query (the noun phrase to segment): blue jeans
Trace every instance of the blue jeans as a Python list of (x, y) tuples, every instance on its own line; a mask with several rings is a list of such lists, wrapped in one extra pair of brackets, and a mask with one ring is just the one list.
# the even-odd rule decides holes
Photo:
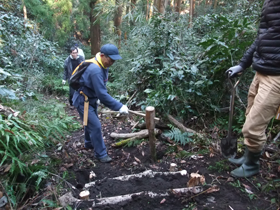
[[(105, 146), (102, 134), (101, 125), (101, 124), (98, 118), (97, 112), (96, 108), (95, 110), (92, 106), (89, 106), (88, 119), (88, 125), (84, 127), (85, 133), (85, 144), (88, 148), (90, 145), (94, 147), (94, 154), (96, 158), (102, 158), (106, 156), (107, 156), (106, 146)], [(82, 120), (83, 120), (84, 108), (84, 106), (80, 104), (77, 108), (77, 109)]]

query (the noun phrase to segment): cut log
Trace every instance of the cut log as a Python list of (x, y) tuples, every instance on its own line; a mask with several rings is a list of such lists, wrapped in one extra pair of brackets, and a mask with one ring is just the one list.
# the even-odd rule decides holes
[(79, 195), (82, 200), (88, 200), (89, 198), (90, 192), (87, 190), (80, 192), (80, 194)]
[[(128, 111), (128, 112), (139, 116), (145, 117), (146, 115), (140, 112), (129, 110)], [(102, 114), (119, 114), (119, 112), (117, 111), (101, 111)], [(159, 121), (160, 119), (161, 118), (154, 117), (154, 120)]]
[[(125, 145), (129, 142), (139, 139), (147, 138), (149, 134), (147, 133), (143, 134), (139, 134), (139, 136), (135, 136), (121, 141), (111, 144), (112, 147), (119, 147)], [(157, 135), (161, 133), (161, 131), (157, 129), (155, 129), (155, 135)], [(117, 133), (113, 133), (110, 135), (114, 134), (114, 135)], [(121, 135), (123, 136), (126, 134)]]
[[(163, 175), (167, 176), (170, 175), (181, 174), (182, 176), (186, 176), (188, 174), (186, 170), (184, 170), (173, 172), (159, 172), (150, 170), (146, 170), (146, 171), (136, 174), (127, 175), (111, 178), (107, 178), (111, 180), (127, 181), (134, 178), (140, 178), (145, 177), (154, 178), (156, 176)], [(92, 182), (85, 184), (85, 189), (87, 189), (93, 186), (95, 186), (95, 182), (96, 183), (99, 181), (96, 181)]]
[[(155, 128), (162, 129), (169, 129), (171, 128), (167, 125), (161, 122), (155, 122)], [(146, 127), (146, 122), (142, 122), (144, 123), (139, 123), (136, 127), (141, 129), (145, 129)]]
[(202, 135), (191, 129), (187, 128), (182, 124), (179, 122), (174, 118), (170, 115), (167, 115), (168, 119), (178, 128), (183, 132), (193, 133), (194, 134), (201, 138), (203, 137)]
[[(148, 129), (145, 129), (138, 132), (134, 133), (116, 133), (114, 132), (110, 134), (111, 137), (117, 139), (125, 139), (134, 137), (138, 137), (138, 139), (143, 138), (149, 137), (148, 136)], [(155, 134), (159, 134), (160, 132), (160, 130), (158, 129), (154, 129)]]
[(129, 138), (115, 143), (111, 144), (112, 147), (118, 147), (126, 145), (127, 143), (135, 140), (140, 139), (141, 138), (135, 137), (131, 137), (133, 138)]
[(126, 203), (132, 201), (136, 198), (134, 197), (139, 197), (148, 196), (152, 198), (163, 197), (169, 196), (173, 194), (197, 194), (202, 192), (203, 190), (204, 189), (200, 186), (196, 186), (196, 187), (170, 189), (163, 193), (157, 193), (150, 191), (146, 191), (135, 193), (118, 196), (102, 198), (94, 200), (92, 206), (93, 207), (98, 207), (106, 205), (112, 205), (120, 203)]

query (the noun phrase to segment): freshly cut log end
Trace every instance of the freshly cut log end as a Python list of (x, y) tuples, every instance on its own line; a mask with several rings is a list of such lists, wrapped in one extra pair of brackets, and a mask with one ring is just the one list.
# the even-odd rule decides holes
[(82, 200), (88, 200), (89, 198), (90, 192), (87, 190), (80, 192), (80, 194), (79, 195)]
[(155, 108), (151, 106), (147, 106), (149, 107), (146, 107), (146, 111), (154, 111), (155, 109)]
[(177, 164), (173, 163), (172, 164), (171, 162), (169, 171), (171, 172), (175, 172), (176, 170)]

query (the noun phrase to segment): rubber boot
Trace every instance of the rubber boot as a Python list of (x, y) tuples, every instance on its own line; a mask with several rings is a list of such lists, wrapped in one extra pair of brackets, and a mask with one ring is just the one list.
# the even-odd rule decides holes
[(260, 168), (259, 159), (261, 155), (261, 152), (255, 153), (252, 152), (248, 150), (247, 155), (247, 157), (245, 157), (245, 160), (243, 164), (238, 168), (232, 171), (231, 170), (231, 175), (235, 177), (241, 177), (239, 178), (245, 177), (249, 177), (259, 173)]
[(246, 146), (246, 148), (243, 156), (238, 159), (230, 158), (228, 158), (229, 162), (230, 162), (237, 165), (242, 165), (245, 161), (248, 154), (248, 150)]

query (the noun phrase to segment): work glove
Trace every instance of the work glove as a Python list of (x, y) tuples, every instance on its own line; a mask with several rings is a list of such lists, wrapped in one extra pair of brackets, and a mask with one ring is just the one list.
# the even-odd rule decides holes
[(232, 78), (240, 75), (241, 72), (244, 71), (243, 67), (239, 66), (241, 65), (235, 65), (237, 66), (230, 67), (226, 72), (226, 74), (228, 78)]
[(98, 104), (96, 105), (101, 105), (101, 103), (99, 99), (98, 99), (96, 103)]
[(67, 80), (62, 80), (62, 84), (65, 85), (66, 81)]
[(128, 114), (128, 107), (125, 105), (124, 105), (120, 108), (119, 112), (122, 114)]

